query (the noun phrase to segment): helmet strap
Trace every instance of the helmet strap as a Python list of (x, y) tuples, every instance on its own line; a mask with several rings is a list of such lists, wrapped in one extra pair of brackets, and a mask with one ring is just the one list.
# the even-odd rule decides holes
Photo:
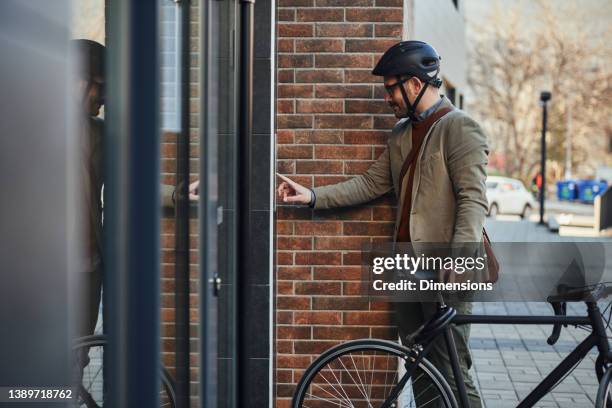
[[(403, 85), (400, 88), (400, 90), (407, 108), (407, 116), (413, 121), (419, 121), (416, 112), (416, 108), (429, 85), (429, 81), (425, 82), (423, 87), (417, 96), (413, 104), (410, 103), (406, 92)], [(398, 80), (402, 77), (398, 76)]]

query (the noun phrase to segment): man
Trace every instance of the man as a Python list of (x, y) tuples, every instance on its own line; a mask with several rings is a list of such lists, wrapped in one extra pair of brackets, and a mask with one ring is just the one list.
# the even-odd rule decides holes
[[(384, 151), (365, 173), (342, 183), (309, 189), (281, 176), (283, 180), (276, 191), (285, 203), (308, 204), (315, 209), (347, 206), (365, 203), (393, 190), (398, 198), (398, 209), (393, 240), (399, 242), (421, 242), (434, 243), (481, 242), (487, 207), (485, 179), (488, 151), (486, 136), (476, 122), (454, 107), (448, 99), (439, 95), (438, 90), (442, 83), (438, 76), (440, 69), (440, 57), (431, 45), (418, 41), (405, 41), (392, 46), (381, 58), (372, 73), (384, 78), (384, 85), (388, 93), (384, 98), (399, 120), (393, 129)], [(435, 311), (435, 303), (399, 303), (397, 307), (399, 330), (403, 342), (407, 341), (407, 336), (417, 330)], [(465, 325), (452, 328), (471, 407), (481, 407), (480, 397), (468, 372), (471, 362), (468, 345), (469, 326)], [(428, 357), (447, 379), (459, 400), (444, 340), (439, 338)], [(462, 314), (471, 313), (471, 302), (449, 304)]]
[[(86, 306), (77, 315), (77, 336), (92, 335), (96, 326), (101, 294), (103, 267), (102, 247), (103, 179), (103, 147), (104, 121), (99, 117), (100, 111), (105, 102), (105, 47), (95, 41), (80, 39), (71, 42), (73, 56), (77, 63), (77, 74), (75, 90), (75, 100), (77, 112), (80, 148), (80, 168), (82, 199), (82, 217), (84, 228), (83, 234), (85, 238), (84, 245), (80, 248), (81, 260), (78, 268), (81, 272), (77, 277), (78, 304)], [(162, 206), (174, 206), (175, 190), (174, 186), (161, 184)], [(199, 181), (189, 184), (189, 199), (196, 202), (199, 198), (198, 191)]]

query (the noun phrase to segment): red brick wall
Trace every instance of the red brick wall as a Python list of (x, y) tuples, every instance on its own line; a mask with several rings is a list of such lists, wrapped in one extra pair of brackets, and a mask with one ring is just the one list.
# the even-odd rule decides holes
[[(382, 52), (402, 38), (402, 0), (277, 0), (277, 170), (308, 187), (337, 183), (364, 172), (383, 150), (389, 131), (396, 121), (383, 100), (383, 89), (379, 78), (369, 74)], [(288, 407), (296, 383), (307, 366), (318, 354), (341, 341), (362, 337), (395, 338), (388, 303), (366, 303), (359, 297), (360, 257), (361, 244), (374, 240), (390, 241), (395, 213), (393, 196), (388, 196), (355, 208), (315, 212), (308, 208), (278, 206), (276, 226), (276, 406)]]

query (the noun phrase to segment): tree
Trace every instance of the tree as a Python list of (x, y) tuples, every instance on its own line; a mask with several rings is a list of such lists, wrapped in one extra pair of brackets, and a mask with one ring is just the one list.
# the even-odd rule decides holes
[(553, 8), (550, 2), (540, 1), (534, 9), (535, 15), (526, 16), (524, 4), (513, 2), (513, 7), (495, 8), (485, 25), (480, 25), (470, 40), (468, 81), (474, 97), (468, 106), (490, 134), (492, 151), (501, 152), (505, 157), (503, 172), (509, 176), (528, 182), (539, 169), (540, 151), (541, 109), (538, 103), (541, 90), (551, 90), (553, 98), (549, 104), (549, 132), (547, 138), (547, 154), (553, 179), (561, 178), (565, 165), (567, 133), (571, 142), (572, 169), (581, 177), (593, 176), (596, 165), (612, 165), (612, 156), (609, 150), (609, 138), (612, 131), (611, 121), (612, 97), (610, 92), (612, 55), (610, 46), (603, 41), (607, 35), (596, 37), (587, 30), (589, 26), (587, 18), (582, 16), (579, 10), (570, 10), (556, 2)]

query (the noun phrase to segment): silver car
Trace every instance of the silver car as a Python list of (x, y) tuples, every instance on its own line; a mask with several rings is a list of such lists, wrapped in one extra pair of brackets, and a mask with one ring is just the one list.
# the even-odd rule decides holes
[(489, 216), (493, 218), (500, 214), (509, 214), (518, 215), (527, 220), (536, 206), (535, 201), (531, 193), (525, 187), (521, 180), (503, 177), (492, 176), (487, 178), (486, 184), (489, 209)]

